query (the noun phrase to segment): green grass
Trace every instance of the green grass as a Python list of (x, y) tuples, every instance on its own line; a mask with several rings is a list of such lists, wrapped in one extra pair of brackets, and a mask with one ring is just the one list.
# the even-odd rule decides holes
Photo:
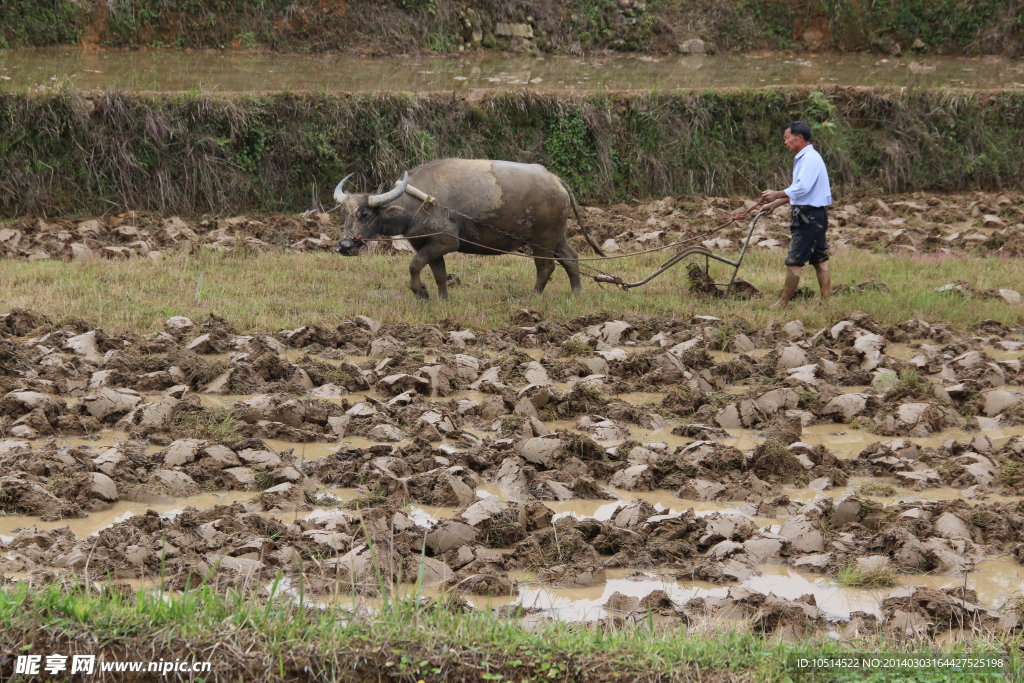
[[(747, 257), (740, 274), (767, 293), (762, 299), (739, 301), (695, 299), (685, 295), (686, 274), (681, 264), (640, 288), (625, 292), (611, 286), (586, 282), (583, 296), (573, 296), (560, 268), (541, 297), (532, 296), (533, 266), (529, 259), (448, 255), (448, 271), (458, 274), (464, 284), (452, 288), (449, 301), (415, 299), (408, 289), (408, 256), (366, 256), (347, 258), (325, 253), (305, 254), (277, 253), (243, 259), (203, 251), (199, 255), (173, 254), (158, 264), (142, 258), (128, 261), (40, 262), (5, 261), (0, 273), (0, 310), (25, 306), (59, 320), (81, 316), (110, 330), (159, 331), (167, 317), (183, 314), (198, 322), (214, 312), (244, 331), (273, 331), (305, 325), (332, 327), (357, 315), (366, 315), (386, 323), (433, 324), (447, 317), (475, 330), (507, 327), (512, 313), (525, 306), (540, 312), (546, 320), (562, 322), (599, 311), (613, 319), (629, 314), (686, 318), (696, 314), (741, 317), (757, 328), (774, 321), (802, 319), (810, 329), (832, 324), (854, 310), (864, 311), (883, 324), (895, 324), (916, 316), (949, 323), (963, 331), (979, 320), (992, 318), (1014, 327), (1024, 321), (1021, 309), (996, 300), (963, 299), (936, 294), (938, 287), (960, 277), (978, 289), (1002, 287), (1024, 291), (1024, 266), (1021, 261), (971, 257), (937, 260), (894, 257), (855, 250), (834, 255), (832, 263), (833, 282), (852, 284), (876, 277), (886, 283), (890, 292), (873, 291), (836, 296), (823, 304), (814, 299), (792, 305), (787, 311), (768, 311), (783, 281), (782, 254), (755, 251)], [(634, 281), (652, 272), (665, 255), (658, 253), (602, 263), (601, 267)], [(204, 298), (196, 304), (194, 293), (199, 274), (203, 275)], [(727, 278), (725, 266), (712, 266), (712, 274), (720, 281)], [(424, 276), (433, 294), (432, 277)]]
[[(800, 680), (788, 661), (797, 653), (836, 654), (858, 650), (925, 654), (931, 651), (925, 643), (902, 645), (875, 637), (844, 647), (822, 636), (788, 644), (736, 630), (661, 628), (659, 616), (649, 616), (630, 626), (591, 627), (562, 623), (544, 623), (525, 629), (514, 619), (499, 619), (488, 613), (452, 611), (444, 599), (424, 604), (412, 599), (378, 601), (376, 611), (352, 613), (356, 600), (336, 595), (338, 607), (308, 608), (296, 604), (303, 596), (303, 586), (295, 586), (295, 600), (259, 600), (250, 593), (218, 592), (207, 586), (180, 594), (138, 593), (54, 586), (30, 590), (24, 583), (0, 591), (0, 639), (9, 653), (84, 653), (97, 655), (100, 660), (210, 660), (213, 674), (205, 680), (263, 681), (298, 680), (308, 674), (316, 680), (352, 681), (379, 680), (420, 681), (725, 681), (771, 683)], [(1015, 651), (1018, 639), (983, 636), (951, 649), (976, 653)], [(936, 681), (991, 681), (990, 677), (963, 673), (952, 679), (933, 675), (901, 680)], [(818, 677), (815, 681), (892, 680), (881, 675), (851, 678), (841, 672)]]
[[(248, 425), (239, 419), (230, 408), (216, 406), (199, 409), (186, 406), (182, 409), (175, 410), (168, 426), (178, 438), (190, 438), (220, 441), (236, 441), (246, 437), (249, 433)], [(262, 486), (259, 488), (267, 488), (270, 486)]]
[(895, 404), (908, 397), (923, 397), (933, 395), (932, 385), (925, 379), (920, 377), (916, 369), (908, 367), (902, 371), (898, 379), (889, 386), (885, 394), (885, 400), (890, 403)]
[(884, 497), (891, 497), (896, 495), (897, 491), (892, 485), (875, 482), (863, 482), (855, 487), (856, 493), (860, 495)]
[(890, 566), (883, 568), (870, 570), (861, 568), (854, 562), (850, 562), (839, 568), (836, 578), (837, 583), (842, 586), (871, 588), (892, 586), (896, 585), (898, 574), (896, 570)]

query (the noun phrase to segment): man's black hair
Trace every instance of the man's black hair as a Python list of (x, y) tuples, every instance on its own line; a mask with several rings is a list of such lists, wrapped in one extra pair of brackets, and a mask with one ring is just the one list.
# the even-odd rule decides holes
[(788, 124), (784, 128), (784, 130), (789, 130), (792, 135), (796, 136), (798, 135), (804, 138), (805, 141), (810, 142), (811, 140), (811, 130), (808, 124), (801, 121), (795, 121)]

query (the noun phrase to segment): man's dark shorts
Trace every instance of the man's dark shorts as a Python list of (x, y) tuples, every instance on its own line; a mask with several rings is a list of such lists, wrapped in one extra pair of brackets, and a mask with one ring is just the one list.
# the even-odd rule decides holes
[(808, 263), (812, 265), (820, 264), (829, 260), (829, 250), (826, 238), (828, 223), (827, 210), (823, 207), (793, 207), (792, 213), (791, 232), (792, 240), (785, 264), (789, 266), (797, 266), (801, 267)]

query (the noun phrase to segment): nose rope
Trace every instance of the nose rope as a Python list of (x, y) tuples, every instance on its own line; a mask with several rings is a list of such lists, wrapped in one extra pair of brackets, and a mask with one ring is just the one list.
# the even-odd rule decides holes
[[(366, 240), (360, 235), (356, 235), (350, 230), (345, 230), (342, 237), (351, 241), (356, 244), (363, 244)], [(363, 229), (365, 230), (371, 228), (379, 218), (379, 214)]]

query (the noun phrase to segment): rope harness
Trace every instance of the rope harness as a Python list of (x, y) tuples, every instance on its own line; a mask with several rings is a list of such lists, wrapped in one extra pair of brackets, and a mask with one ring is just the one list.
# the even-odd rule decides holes
[[(761, 200), (742, 213), (731, 217), (728, 221), (699, 235), (688, 237), (663, 246), (613, 256), (564, 258), (532, 255), (516, 251), (504, 250), (482, 244), (445, 232), (438, 232), (401, 237), (407, 240), (443, 236), (447, 236), (477, 247), (501, 254), (537, 260), (570, 261), (576, 262), (579, 267), (594, 271), (597, 275), (588, 275), (597, 283), (615, 284), (624, 289), (645, 283), (683, 258), (696, 253), (714, 257), (706, 248), (696, 246), (696, 242), (704, 240), (732, 224), (741, 220), (765, 204), (765, 200)], [(652, 275), (639, 283), (626, 283), (619, 277), (582, 262), (591, 261), (605, 261), (631, 257), (670, 249), (678, 247), (686, 247), (664, 264)], [(471, 222), (494, 231), (530, 247), (548, 252), (548, 248), (513, 234), (440, 203), (433, 197), (411, 187), (409, 194), (422, 200), (412, 218), (430, 207), (436, 206)], [(358, 245), (370, 242), (391, 242), (394, 238), (365, 238), (346, 232), (343, 237)], [(379, 218), (379, 213), (367, 227), (372, 227)]]

